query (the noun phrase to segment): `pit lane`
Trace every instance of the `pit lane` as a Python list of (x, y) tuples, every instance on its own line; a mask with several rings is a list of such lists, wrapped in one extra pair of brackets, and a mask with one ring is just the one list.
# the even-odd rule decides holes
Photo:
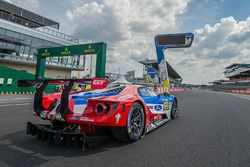
[(195, 89), (177, 95), (179, 104), (180, 113), (180, 117), (166, 124), (149, 134), (142, 140), (138, 142), (130, 144), (118, 142), (112, 139), (96, 148), (83, 153), (81, 149), (68, 147), (55, 147), (37, 140), (33, 137), (25, 135), (25, 127), (27, 121), (41, 121), (32, 116), (31, 112), (32, 106), (30, 99), (21, 99), (10, 100), (16, 97), (7, 96), (11, 99), (4, 103), (0, 101), (0, 166), (110, 166), (172, 166), (198, 167), (205, 166), (250, 166), (250, 100), (227, 94), (217, 92), (203, 91)]

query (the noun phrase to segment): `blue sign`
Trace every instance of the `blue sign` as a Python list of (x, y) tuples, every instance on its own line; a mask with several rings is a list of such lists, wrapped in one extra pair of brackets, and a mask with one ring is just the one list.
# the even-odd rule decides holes
[(151, 77), (149, 78), (154, 79), (157, 74), (156, 70), (152, 67), (148, 67), (147, 70), (147, 74)]
[(161, 62), (164, 58), (164, 50), (168, 48), (181, 48), (190, 47), (192, 44), (194, 36), (192, 33), (183, 33), (179, 34), (164, 34), (155, 36), (155, 43), (157, 55), (158, 64), (162, 63)]

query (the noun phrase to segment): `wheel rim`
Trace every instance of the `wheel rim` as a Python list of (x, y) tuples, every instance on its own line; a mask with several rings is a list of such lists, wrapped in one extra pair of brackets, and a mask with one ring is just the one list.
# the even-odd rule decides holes
[(140, 135), (143, 129), (143, 124), (144, 120), (143, 115), (144, 114), (142, 110), (138, 107), (136, 108), (132, 111), (129, 123), (129, 126), (133, 135), (138, 136)]

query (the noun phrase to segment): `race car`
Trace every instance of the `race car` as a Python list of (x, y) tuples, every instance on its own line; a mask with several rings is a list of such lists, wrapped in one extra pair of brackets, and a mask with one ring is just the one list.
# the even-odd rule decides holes
[[(27, 125), (27, 134), (37, 135), (38, 139), (48, 140), (57, 144), (65, 143), (69, 144), (72, 143), (76, 145), (81, 144), (85, 147), (92, 139), (97, 140), (102, 136), (109, 134), (113, 135), (116, 140), (123, 141), (128, 141), (133, 142), (138, 140), (146, 134), (160, 126), (169, 120), (174, 119), (178, 116), (177, 103), (176, 97), (167, 93), (161, 94), (157, 94), (149, 87), (141, 85), (115, 85), (107, 87), (109, 81), (99, 78), (91, 78), (93, 79), (70, 80), (55, 80), (33, 81), (25, 80), (19, 81), (19, 86), (31, 86), (40, 83), (41, 85), (36, 89), (33, 114), (38, 117), (44, 120), (49, 120), (51, 124), (40, 124), (28, 122)], [(63, 91), (50, 94), (45, 94), (43, 93), (48, 84), (62, 84), (67, 85)], [(74, 92), (72, 88), (75, 83), (91, 82), (91, 90), (86, 90)]]

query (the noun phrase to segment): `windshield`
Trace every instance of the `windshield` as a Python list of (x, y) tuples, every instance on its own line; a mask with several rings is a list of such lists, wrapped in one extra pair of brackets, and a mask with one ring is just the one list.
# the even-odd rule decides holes
[(158, 95), (153, 91), (150, 89), (146, 87), (141, 87), (143, 88), (138, 88), (138, 92), (140, 96), (144, 97), (148, 97), (147, 96), (149, 97), (156, 96)]

